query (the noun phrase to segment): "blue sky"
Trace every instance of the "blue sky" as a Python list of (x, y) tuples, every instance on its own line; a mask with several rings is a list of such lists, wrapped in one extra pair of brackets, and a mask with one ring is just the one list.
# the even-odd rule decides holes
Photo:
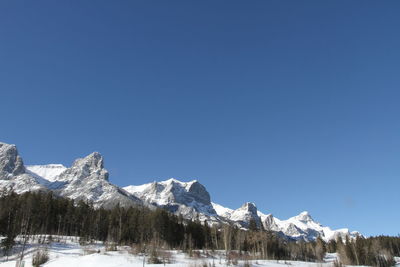
[(0, 141), (17, 144), (26, 164), (62, 163), (69, 166), (75, 158), (97, 151), (102, 152), (112, 182), (119, 185), (140, 184), (173, 177), (183, 180), (197, 179), (206, 186), (215, 202), (235, 209), (246, 201), (255, 202), (260, 210), (284, 219), (307, 210), (319, 221), (334, 228), (348, 227), (368, 235), (399, 234), (400, 142), (400, 51), (399, 1), (125, 1), (9, 1), (0, 2)]

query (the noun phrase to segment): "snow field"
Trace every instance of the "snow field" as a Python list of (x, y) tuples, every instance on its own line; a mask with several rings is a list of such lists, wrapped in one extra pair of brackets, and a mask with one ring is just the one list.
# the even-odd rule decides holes
[[(25, 267), (32, 267), (32, 258), (36, 251), (40, 250), (48, 252), (49, 261), (41, 266), (45, 267), (119, 267), (164, 266), (163, 264), (148, 264), (149, 255), (137, 254), (132, 253), (132, 247), (118, 247), (118, 251), (107, 251), (106, 247), (100, 242), (88, 245), (80, 245), (77, 237), (62, 237), (52, 236), (52, 242), (39, 243), (39, 238), (43, 241), (44, 236), (40, 237), (36, 237), (28, 242), (25, 250), (24, 257)], [(228, 266), (225, 258), (224, 251), (194, 251), (192, 258), (187, 254), (180, 251), (172, 250), (158, 251), (158, 258), (167, 262), (165, 266), (173, 267), (190, 267), (217, 266), (215, 267)], [(248, 261), (238, 260), (237, 266), (245, 266), (245, 263), (249, 263), (249, 266), (294, 267), (333, 267), (332, 263), (317, 263), (286, 261), (258, 260), (252, 260)], [(0, 267), (15, 267), (20, 254), (22, 245), (19, 243), (7, 260), (5, 256), (0, 257)]]

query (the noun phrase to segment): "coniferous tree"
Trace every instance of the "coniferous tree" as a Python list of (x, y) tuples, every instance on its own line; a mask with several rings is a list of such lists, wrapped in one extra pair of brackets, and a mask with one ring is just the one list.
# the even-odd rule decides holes
[(4, 237), (1, 244), (3, 254), (7, 255), (14, 244), (17, 236), (21, 237), (25, 245), (30, 236), (42, 239), (44, 235), (67, 236), (77, 236), (81, 242), (87, 243), (95, 240), (108, 241), (114, 245), (138, 245), (145, 249), (152, 247), (157, 251), (158, 247), (183, 249), (190, 252), (196, 249), (225, 249), (227, 257), (231, 255), (232, 250), (238, 251), (239, 255), (246, 255), (251, 254), (253, 258), (313, 261), (321, 261), (325, 252), (338, 252), (342, 263), (350, 265), (389, 266), (394, 263), (393, 256), (400, 256), (400, 237), (392, 237), (382, 236), (366, 238), (360, 237), (353, 239), (348, 238), (343, 242), (342, 238), (326, 243), (320, 238), (311, 242), (286, 240), (275, 233), (253, 227), (248, 231), (226, 224), (209, 226), (207, 222), (202, 222), (197, 218), (193, 220), (186, 220), (181, 216), (176, 216), (162, 209), (151, 210), (143, 206), (135, 207), (122, 207), (118, 205), (111, 209), (95, 208), (90, 202), (72, 200), (55, 196), (50, 193), (34, 193), (30, 192), (19, 195), (12, 192), (0, 193), (0, 235)]

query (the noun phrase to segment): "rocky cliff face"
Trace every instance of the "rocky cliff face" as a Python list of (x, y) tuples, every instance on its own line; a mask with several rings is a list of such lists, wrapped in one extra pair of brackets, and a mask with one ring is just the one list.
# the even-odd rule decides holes
[(265, 230), (272, 231), (280, 231), (280, 229), (275, 219), (272, 214), (269, 214), (265, 215), (260, 212), (258, 212), (258, 214), (261, 220), (263, 226)]
[(19, 155), (16, 146), (4, 143), (0, 143), (0, 189), (8, 191), (14, 190), (17, 193), (23, 193), (29, 191), (46, 190), (34, 177), (26, 172), (22, 159)]
[(188, 182), (182, 182), (172, 178), (168, 180), (159, 182), (155, 182), (138, 186), (129, 186), (124, 188), (125, 190), (146, 202), (156, 206), (165, 208), (176, 214), (181, 214), (188, 218), (194, 218), (198, 216), (203, 217), (203, 219), (214, 219), (218, 216), (211, 203), (210, 196), (205, 187), (195, 180)]
[(25, 170), (24, 165), (22, 159), (18, 154), (18, 152), (16, 146), (0, 142), (0, 179), (9, 179), (15, 176), (25, 173)]
[(108, 181), (109, 173), (104, 167), (104, 160), (100, 153), (95, 152), (85, 157), (75, 160), (72, 166), (61, 173), (55, 180), (57, 181), (61, 181), (65, 182), (70, 181), (83, 181), (87, 179), (91, 179), (102, 180)]
[(109, 173), (104, 167), (104, 160), (100, 153), (95, 152), (87, 156), (76, 160), (71, 167), (67, 169), (54, 178), (54, 181), (49, 184), (48, 187), (61, 196), (77, 200), (89, 201), (94, 204), (95, 207), (111, 207), (119, 204), (122, 206), (126, 206), (137, 205), (142, 203), (139, 199), (127, 193), (127, 192), (112, 184), (108, 181)]
[(98, 152), (94, 152), (86, 157), (76, 160), (70, 168), (66, 168), (61, 165), (47, 165), (43, 166), (37, 165), (25, 168), (22, 159), (19, 155), (15, 145), (11, 145), (0, 143), (0, 189), (13, 190), (18, 193), (23, 193), (29, 191), (52, 191), (57, 195), (77, 200), (90, 201), (97, 207), (111, 207), (119, 204), (123, 206), (141, 205), (142, 201), (133, 196), (122, 189), (112, 184), (108, 180), (109, 173), (104, 167), (104, 159)]
[(261, 220), (257, 213), (258, 213), (257, 208), (254, 203), (246, 202), (240, 208), (233, 211), (229, 217), (230, 220), (237, 222), (244, 228), (248, 228), (252, 220), (255, 222), (257, 227), (260, 228), (261, 226)]

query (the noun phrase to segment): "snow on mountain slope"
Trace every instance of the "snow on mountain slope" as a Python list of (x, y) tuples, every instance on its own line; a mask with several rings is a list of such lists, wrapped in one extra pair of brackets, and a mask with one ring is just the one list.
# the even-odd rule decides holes
[(181, 214), (187, 218), (194, 218), (199, 215), (203, 218), (200, 219), (209, 219), (218, 216), (211, 203), (210, 196), (205, 187), (196, 180), (188, 182), (182, 182), (172, 178), (165, 181), (151, 183), (138, 186), (128, 186), (123, 188), (128, 192), (146, 202), (161, 207), (166, 208), (170, 211), (176, 214)]
[[(229, 221), (243, 228), (248, 228), (252, 219), (260, 229), (261, 226), (265, 229), (278, 232), (292, 239), (314, 240), (319, 236), (327, 241), (335, 238), (339, 236), (343, 237), (347, 235), (354, 238), (359, 233), (355, 232), (351, 233), (346, 229), (333, 230), (320, 224), (312, 219), (308, 212), (303, 212), (287, 220), (281, 220), (275, 217), (271, 214), (265, 214), (257, 210), (255, 204), (247, 202), (242, 206), (235, 210), (224, 207), (216, 203), (211, 203), (209, 195), (205, 188), (198, 181), (184, 182), (172, 178), (165, 181), (151, 183), (138, 186), (130, 186), (124, 187), (125, 190), (145, 202), (160, 207), (166, 208), (176, 214), (180, 214), (189, 219), (199, 216), (201, 220), (221, 222)], [(198, 187), (194, 194), (191, 188)]]
[(28, 174), (24, 173), (24, 174), (19, 175), (7, 180), (0, 180), (0, 191), (2, 190), (9, 191), (13, 191), (18, 194), (21, 194), (26, 192), (35, 191), (48, 191), (48, 189), (44, 186), (37, 182), (35, 178)]
[(309, 213), (305, 211), (296, 216), (290, 218), (286, 220), (281, 220), (275, 217), (271, 214), (265, 214), (257, 210), (256, 206), (252, 203), (246, 203), (238, 209), (234, 210), (227, 208), (213, 202), (213, 206), (219, 216), (238, 223), (244, 228), (248, 228), (250, 220), (254, 219), (258, 227), (262, 225), (264, 229), (276, 232), (279, 232), (292, 239), (301, 239), (310, 241), (320, 237), (326, 241), (340, 237), (348, 236), (353, 237), (360, 235), (358, 232), (351, 232), (347, 229), (332, 230), (331, 228), (324, 226), (314, 220)]
[(15, 176), (20, 175), (25, 173), (25, 168), (22, 159), (19, 155), (16, 146), (0, 142), (0, 178), (6, 180), (12, 178), (12, 176)]
[(266, 215), (260, 212), (258, 213), (265, 229), (272, 230), (272, 231), (281, 232), (285, 235), (295, 239), (315, 240), (317, 237), (321, 237), (323, 240), (328, 241), (334, 239), (338, 237), (344, 237), (346, 236), (355, 237), (361, 234), (355, 231), (350, 233), (348, 229), (341, 229), (333, 230), (329, 227), (323, 226), (319, 223), (315, 221), (307, 211), (303, 211), (298, 215), (290, 218), (286, 220), (280, 220), (276, 218), (271, 214)]
[(78, 159), (73, 163), (72, 167), (65, 170), (53, 178), (53, 182), (48, 186), (59, 195), (77, 200), (91, 201), (95, 207), (112, 207), (119, 203), (122, 206), (129, 206), (143, 203), (138, 199), (131, 195), (124, 190), (110, 183), (108, 180), (109, 172), (103, 167), (103, 158), (97, 151), (83, 158)]
[(218, 216), (224, 217), (228, 219), (234, 210), (229, 208), (224, 207), (216, 203), (212, 202), (212, 205)]
[(314, 238), (320, 236), (325, 239), (325, 234), (326, 234), (330, 235), (327, 237), (331, 237), (334, 235), (334, 231), (333, 231), (327, 227), (323, 227), (320, 223), (314, 221), (310, 214), (306, 211), (302, 211), (299, 215), (292, 217), (285, 221), (281, 222), (281, 226), (282, 225), (286, 226), (292, 224), (296, 226), (297, 228), (306, 233)]
[(229, 218), (231, 221), (238, 222), (242, 227), (247, 228), (250, 226), (250, 223), (253, 219), (256, 224), (256, 225), (259, 229), (261, 225), (261, 221), (260, 218), (257, 214), (257, 208), (254, 203), (246, 202), (240, 208), (235, 210), (230, 214)]
[(217, 213), (219, 217), (225, 218), (231, 221), (238, 223), (240, 227), (248, 228), (251, 219), (253, 219), (256, 223), (259, 228), (262, 226), (266, 229), (274, 231), (276, 230), (278, 231), (280, 230), (277, 226), (272, 215), (270, 214), (266, 215), (258, 211), (254, 203), (247, 202), (239, 208), (235, 210), (228, 208), (222, 206), (216, 203), (212, 203), (213, 206)]
[[(277, 221), (277, 223), (281, 229), (286, 235), (290, 235), (296, 238), (307, 236), (307, 239), (311, 240), (315, 239), (319, 236), (326, 241), (340, 237), (348, 236), (355, 237), (360, 234), (357, 232), (352, 232), (350, 233), (348, 229), (343, 229), (333, 230), (329, 227), (323, 226), (319, 223), (315, 221), (307, 211), (303, 211), (298, 215), (290, 218), (284, 221)], [(293, 229), (297, 229), (294, 234)]]
[(281, 229), (278, 224), (280, 224), (281, 221), (273, 216), (272, 214), (263, 214), (262, 212), (258, 211), (258, 215), (260, 218), (263, 226), (265, 230), (273, 231), (277, 231), (277, 232), (281, 231)]
[(46, 180), (52, 182), (56, 180), (54, 179), (58, 176), (68, 168), (61, 164), (49, 164), (47, 165), (27, 165), (25, 166), (27, 173), (29, 173), (34, 176), (39, 177)]
[(23, 193), (28, 191), (45, 190), (47, 189), (39, 183), (33, 176), (26, 172), (22, 159), (19, 155), (16, 146), (0, 142), (0, 189), (6, 190), (10, 191), (11, 189), (17, 193)]
[(142, 201), (138, 199), (124, 190), (112, 184), (108, 180), (108, 173), (103, 166), (103, 158), (99, 153), (95, 152), (84, 158), (76, 160), (70, 169), (58, 164), (24, 166), (22, 159), (19, 155), (16, 146), (3, 143), (0, 143), (0, 189), (7, 190), (13, 190), (17, 193), (23, 193), (29, 191), (47, 191), (51, 190), (57, 195), (66, 197), (77, 200), (91, 201), (97, 207), (109, 207), (114, 206), (118, 203), (123, 206), (141, 205)]

